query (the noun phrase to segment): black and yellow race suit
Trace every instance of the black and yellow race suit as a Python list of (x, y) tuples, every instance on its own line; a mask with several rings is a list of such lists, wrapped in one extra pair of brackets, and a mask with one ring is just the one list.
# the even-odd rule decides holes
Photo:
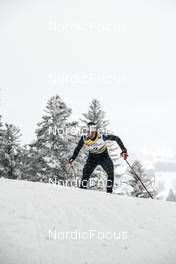
[(95, 137), (92, 139), (85, 136), (82, 136), (78, 143), (77, 147), (75, 149), (72, 157), (73, 161), (77, 156), (83, 145), (88, 149), (89, 153), (88, 158), (85, 165), (83, 169), (83, 175), (81, 181), (81, 188), (87, 188), (87, 183), (90, 177), (97, 165), (100, 165), (106, 172), (108, 176), (107, 185), (106, 190), (107, 188), (107, 192), (112, 192), (113, 188), (114, 180), (114, 168), (113, 163), (110, 157), (107, 149), (106, 142), (107, 140), (116, 141), (117, 143), (120, 147), (123, 153), (127, 151), (123, 143), (119, 137), (117, 136), (108, 134), (108, 135), (96, 133)]

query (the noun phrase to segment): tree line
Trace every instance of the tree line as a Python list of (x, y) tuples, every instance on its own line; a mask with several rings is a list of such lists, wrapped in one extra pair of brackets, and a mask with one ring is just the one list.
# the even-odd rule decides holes
[[(2, 116), (0, 116), (0, 176), (11, 179), (17, 179), (35, 181), (49, 182), (49, 179), (66, 180), (73, 178), (73, 171), (69, 165), (68, 160), (72, 155), (74, 149), (79, 139), (80, 135), (72, 132), (74, 128), (81, 128), (85, 126), (85, 124), (91, 121), (95, 122), (99, 128), (107, 128), (110, 123), (105, 117), (105, 113), (102, 108), (100, 102), (96, 99), (92, 100), (88, 108), (87, 113), (83, 113), (79, 120), (70, 121), (72, 111), (62, 99), (59, 95), (55, 95), (48, 100), (42, 117), (36, 128), (35, 132), (36, 138), (29, 144), (21, 145), (21, 138), (22, 135), (20, 129), (13, 124), (3, 123), (2, 120)], [(124, 173), (128, 175), (125, 179), (128, 188), (124, 189), (124, 193), (135, 196), (146, 197), (146, 193), (142, 189), (139, 182), (135, 178), (132, 172), (130, 170)], [(118, 153), (118, 146), (112, 142), (108, 142), (109, 151), (114, 163), (115, 169), (115, 179), (123, 175), (117, 171), (121, 164)], [(74, 173), (79, 179), (82, 175), (82, 168), (88, 153), (82, 150), (74, 164)], [(145, 172), (142, 165), (139, 161), (135, 161), (133, 165), (139, 174), (148, 186), (150, 185), (150, 177)], [(106, 176), (103, 170), (99, 166), (93, 174), (95, 180)], [(67, 131), (67, 133), (59, 133), (60, 128)]]

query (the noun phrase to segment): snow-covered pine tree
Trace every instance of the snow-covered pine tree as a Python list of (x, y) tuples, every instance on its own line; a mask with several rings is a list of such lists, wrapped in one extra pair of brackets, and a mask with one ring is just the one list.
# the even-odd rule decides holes
[(6, 177), (10, 179), (15, 179), (19, 177), (21, 172), (21, 155), (20, 138), (21, 136), (20, 129), (12, 124), (5, 124), (5, 127), (3, 131), (3, 150), (4, 152), (1, 158), (1, 168), (3, 168), (4, 173), (4, 177)]
[[(67, 121), (71, 114), (71, 109), (67, 107), (67, 106), (60, 97), (57, 95), (52, 97), (48, 100), (47, 105), (45, 110), (45, 114), (42, 118), (42, 122), (38, 123), (38, 127), (36, 131), (37, 141), (31, 144), (33, 155), (33, 161), (35, 164), (38, 159), (42, 167), (36, 169), (36, 173), (40, 174), (45, 181), (50, 178), (55, 178), (58, 180), (65, 180), (72, 177), (72, 172), (68, 164), (68, 160), (71, 156), (70, 154), (74, 144), (74, 137), (69, 132), (70, 127), (74, 124)], [(33, 154), (37, 152), (37, 155)]]
[(45, 163), (44, 158), (41, 154), (41, 151), (35, 147), (33, 145), (34, 142), (30, 144), (32, 145), (25, 145), (22, 150), (22, 164), (21, 175), (21, 179), (25, 180), (34, 181), (42, 181), (42, 180), (47, 182), (46, 165), (46, 161)]
[(166, 201), (169, 201), (176, 202), (176, 194), (175, 194), (173, 189), (170, 189), (167, 197), (166, 196)]
[(3, 127), (3, 124), (1, 120), (2, 117), (0, 115), (0, 177), (3, 176), (4, 178), (5, 174), (5, 171), (3, 163), (4, 158), (5, 144), (5, 131)]
[(96, 99), (93, 99), (89, 105), (88, 112), (82, 114), (84, 118), (82, 119), (81, 120), (85, 126), (88, 122), (92, 122), (96, 123), (97, 127), (97, 128), (101, 128), (106, 129), (109, 124), (109, 121), (107, 120), (105, 120), (105, 113), (102, 109), (100, 102)]
[[(133, 169), (140, 178), (143, 183), (149, 192), (154, 196), (156, 195), (156, 191), (154, 189), (153, 191), (152, 185), (151, 178), (152, 180), (152, 175), (148, 175), (141, 161), (137, 160), (133, 162), (132, 167)], [(131, 177), (128, 182), (128, 183), (133, 189), (133, 191), (131, 193), (132, 196), (145, 198), (149, 198), (149, 195), (140, 182), (135, 175), (133, 171), (129, 168), (128, 172)]]

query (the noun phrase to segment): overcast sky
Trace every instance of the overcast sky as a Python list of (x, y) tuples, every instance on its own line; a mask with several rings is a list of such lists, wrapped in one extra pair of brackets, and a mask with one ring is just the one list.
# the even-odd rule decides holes
[(37, 122), (41, 120), (46, 102), (52, 95), (59, 94), (67, 104), (73, 110), (72, 119), (80, 118), (82, 112), (86, 112), (90, 101), (94, 98), (99, 99), (111, 123), (111, 129), (120, 136), (129, 150), (133, 152), (159, 153), (169, 155), (176, 155), (176, 105), (175, 101), (176, 75), (176, 2), (168, 0), (158, 1), (128, 0), (106, 0), (78, 0), (18, 1), (0, 0), (0, 64), (1, 112), (3, 116), (3, 121), (19, 126), (23, 134), (23, 143), (29, 143), (33, 139)]

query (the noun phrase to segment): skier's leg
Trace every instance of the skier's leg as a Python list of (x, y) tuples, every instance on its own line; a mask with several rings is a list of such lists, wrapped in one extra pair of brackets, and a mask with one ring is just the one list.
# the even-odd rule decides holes
[(80, 188), (87, 189), (88, 183), (90, 177), (97, 165), (97, 163), (95, 159), (88, 158), (86, 163), (83, 169), (83, 176), (82, 176)]
[(100, 164), (102, 167), (106, 172), (108, 176), (107, 184), (106, 188), (107, 192), (112, 193), (113, 189), (114, 179), (114, 166), (112, 161), (109, 155), (107, 153), (106, 157), (103, 158), (100, 162)]

